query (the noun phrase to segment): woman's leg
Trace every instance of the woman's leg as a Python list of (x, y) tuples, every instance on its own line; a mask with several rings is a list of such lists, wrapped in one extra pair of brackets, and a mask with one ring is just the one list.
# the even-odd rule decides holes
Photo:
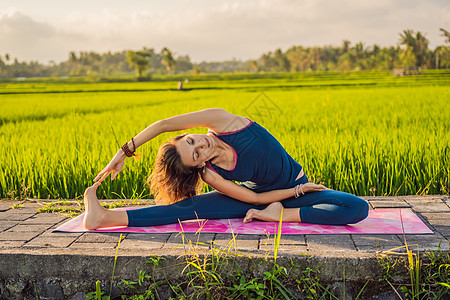
[(156, 205), (143, 208), (124, 211), (108, 210), (101, 206), (96, 196), (96, 189), (100, 185), (96, 183), (91, 187), (86, 190), (84, 199), (86, 208), (84, 220), (84, 227), (87, 229), (96, 229), (101, 227), (122, 226), (136, 227), (162, 225), (176, 223), (183, 220), (196, 219), (243, 218), (248, 210), (257, 206), (255, 206), (233, 199), (216, 191), (211, 192), (191, 197), (170, 205)]
[(368, 214), (369, 207), (366, 201), (354, 195), (343, 192), (331, 190), (322, 191), (306, 194), (298, 198), (292, 198), (282, 201), (283, 207), (290, 208), (300, 207), (300, 217), (302, 222), (307, 223), (330, 225), (335, 225), (354, 224), (366, 218)]
[(255, 219), (266, 221), (279, 221), (281, 214), (281, 210), (284, 205), (283, 214), (283, 221), (288, 222), (298, 222), (319, 224), (328, 225), (338, 225), (353, 224), (359, 222), (367, 217), (369, 208), (366, 201), (353, 195), (347, 193), (331, 190), (327, 190), (318, 192), (309, 193), (298, 198), (292, 198), (270, 204), (266, 209), (250, 209), (244, 219), (244, 222), (249, 222)]
[(198, 195), (185, 199), (173, 204), (167, 205), (158, 205), (132, 210), (127, 210), (129, 223), (128, 226), (132, 227), (151, 226), (177, 223), (184, 220), (198, 219), (243, 218), (249, 209), (257, 207), (253, 205), (236, 200), (220, 193), (216, 191)]
[[(120, 211), (107, 210), (100, 205), (95, 194), (98, 184), (86, 190), (85, 196), (86, 212), (84, 224), (87, 229), (95, 229), (100, 227), (117, 226), (127, 226), (134, 227), (170, 224), (185, 220), (198, 218), (203, 219), (236, 218), (243, 218), (249, 210), (268, 208), (272, 212), (268, 215), (273, 219), (266, 219), (267, 216), (255, 215), (251, 218), (273, 221), (279, 220), (281, 206), (273, 203), (269, 206), (256, 206), (236, 200), (215, 191), (191, 197), (170, 205), (157, 205), (134, 210)], [(368, 205), (366, 201), (351, 194), (330, 190), (313, 193), (309, 193), (298, 198), (291, 198), (280, 202), (284, 207), (283, 218), (286, 222), (301, 221), (305, 223), (328, 224), (339, 225), (356, 223), (368, 216)]]

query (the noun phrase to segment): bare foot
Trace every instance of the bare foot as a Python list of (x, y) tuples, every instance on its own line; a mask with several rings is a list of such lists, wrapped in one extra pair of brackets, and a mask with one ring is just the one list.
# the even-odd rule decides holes
[(248, 211), (245, 218), (244, 218), (243, 222), (246, 223), (253, 221), (253, 219), (256, 219), (264, 221), (279, 221), (280, 219), (281, 213), (283, 206), (280, 202), (273, 202), (264, 209), (262, 210), (252, 209), (248, 210)]
[(97, 182), (92, 186), (86, 189), (84, 195), (85, 213), (83, 223), (84, 227), (88, 230), (92, 230), (101, 227), (103, 219), (107, 210), (100, 204), (96, 195), (96, 191), (101, 182)]

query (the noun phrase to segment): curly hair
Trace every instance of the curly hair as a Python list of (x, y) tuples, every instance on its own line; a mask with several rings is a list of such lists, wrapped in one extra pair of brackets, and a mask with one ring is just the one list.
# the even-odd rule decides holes
[(182, 163), (181, 158), (176, 147), (176, 142), (185, 136), (187, 134), (183, 134), (175, 137), (160, 146), (156, 158), (152, 174), (148, 177), (147, 182), (151, 192), (154, 196), (156, 204), (169, 204), (174, 203), (186, 198), (199, 194), (203, 185), (201, 178), (202, 169), (194, 167), (187, 167)]

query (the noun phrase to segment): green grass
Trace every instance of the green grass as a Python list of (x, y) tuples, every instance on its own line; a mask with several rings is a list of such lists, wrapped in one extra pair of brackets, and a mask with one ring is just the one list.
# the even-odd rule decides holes
[[(250, 117), (268, 129), (303, 167), (311, 181), (322, 182), (330, 188), (362, 195), (448, 194), (450, 189), (450, 111), (448, 107), (450, 74), (429, 71), (421, 76), (395, 78), (386, 73), (366, 72), (343, 74), (316, 73), (252, 74), (191, 76), (186, 88), (193, 89), (185, 92), (175, 91), (176, 81), (160, 81), (141, 83), (66, 83), (62, 82), (0, 83), (0, 198), (6, 198), (13, 194), (23, 197), (79, 199), (94, 177), (109, 161), (121, 145), (150, 124), (162, 118), (211, 107), (220, 107), (236, 114)], [(156, 138), (142, 147), (143, 157), (140, 161), (127, 160), (124, 170), (114, 182), (105, 182), (100, 188), (99, 198), (150, 198), (144, 183), (150, 172), (158, 146), (165, 140), (177, 133), (167, 133)], [(271, 99), (268, 110), (261, 110), (265, 99)], [(206, 133), (204, 129), (193, 129), (188, 132)], [(178, 79), (174, 75), (167, 80)]]

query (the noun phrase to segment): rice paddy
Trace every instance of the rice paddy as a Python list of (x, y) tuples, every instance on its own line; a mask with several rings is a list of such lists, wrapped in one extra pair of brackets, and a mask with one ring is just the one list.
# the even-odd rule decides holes
[[(52, 80), (0, 83), (0, 198), (24, 198), (79, 199), (94, 177), (109, 161), (123, 143), (157, 120), (210, 107), (219, 107), (235, 114), (249, 117), (268, 129), (303, 167), (310, 181), (323, 183), (328, 187), (362, 196), (369, 195), (448, 194), (450, 190), (450, 111), (448, 107), (450, 96), (450, 74), (431, 72), (422, 75), (396, 78), (386, 73), (364, 73), (336, 74), (325, 73), (194, 76), (156, 78), (151, 82), (84, 83)], [(128, 159), (118, 178), (112, 182), (106, 180), (100, 188), (99, 198), (152, 198), (144, 182), (151, 171), (157, 149), (162, 142), (177, 133), (167, 133), (159, 136), (142, 147), (143, 157), (137, 161)], [(176, 91), (177, 80), (189, 78), (185, 91)], [(196, 128), (187, 132), (205, 133), (206, 129)]]

